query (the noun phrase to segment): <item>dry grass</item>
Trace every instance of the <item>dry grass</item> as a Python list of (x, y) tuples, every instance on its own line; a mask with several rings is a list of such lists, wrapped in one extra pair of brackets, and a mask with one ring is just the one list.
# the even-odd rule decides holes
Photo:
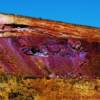
[(0, 74), (0, 100), (100, 100), (100, 80), (98, 79), (91, 80), (85, 79), (57, 79), (59, 78), (53, 79), (44, 79), (46, 78), (41, 79), (37, 78), (37, 79), (32, 78), (20, 77), (12, 75), (6, 75), (2, 74), (1, 76)]

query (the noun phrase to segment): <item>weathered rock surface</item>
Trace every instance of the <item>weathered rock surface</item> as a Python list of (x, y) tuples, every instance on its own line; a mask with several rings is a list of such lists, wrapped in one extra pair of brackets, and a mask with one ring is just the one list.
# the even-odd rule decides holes
[(12, 15), (5, 15), (1, 14), (0, 17), (0, 67), (3, 68), (4, 72), (17, 75), (21, 74), (22, 75), (31, 75), (35, 77), (59, 77), (61, 78), (66, 77), (88, 77), (93, 78), (100, 77), (100, 29), (91, 27), (75, 25), (58, 22), (37, 19), (25, 17), (16, 16)]

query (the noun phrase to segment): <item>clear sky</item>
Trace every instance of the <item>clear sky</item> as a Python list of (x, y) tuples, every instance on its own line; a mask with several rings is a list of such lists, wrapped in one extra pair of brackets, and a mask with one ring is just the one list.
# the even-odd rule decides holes
[(100, 0), (0, 0), (0, 13), (8, 13), (27, 16), (35, 17), (40, 18), (49, 19), (53, 20), (66, 22), (71, 23), (87, 25), (92, 26), (100, 27)]

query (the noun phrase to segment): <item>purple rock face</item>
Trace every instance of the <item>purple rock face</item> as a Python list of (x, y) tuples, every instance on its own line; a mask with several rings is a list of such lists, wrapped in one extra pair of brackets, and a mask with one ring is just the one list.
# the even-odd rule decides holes
[(70, 38), (71, 39), (56, 38), (48, 36), (21, 36), (19, 37), (12, 37), (0, 38), (0, 66), (4, 68), (5, 72), (12, 74), (33, 75), (31, 76), (40, 77), (65, 77), (72, 76), (70, 77), (77, 76), (82, 76), (93, 77), (100, 76), (100, 72), (98, 71), (100, 63), (100, 44), (98, 43), (90, 43), (83, 40), (76, 39)]

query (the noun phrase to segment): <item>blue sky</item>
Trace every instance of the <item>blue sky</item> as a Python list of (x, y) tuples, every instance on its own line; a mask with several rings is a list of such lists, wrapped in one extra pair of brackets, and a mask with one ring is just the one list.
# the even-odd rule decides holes
[(3, 13), (10, 13), (20, 15), (35, 17), (40, 18), (49, 19), (53, 20), (66, 22), (71, 23), (86, 25), (100, 27), (100, 0), (1, 0), (0, 3), (0, 12)]

